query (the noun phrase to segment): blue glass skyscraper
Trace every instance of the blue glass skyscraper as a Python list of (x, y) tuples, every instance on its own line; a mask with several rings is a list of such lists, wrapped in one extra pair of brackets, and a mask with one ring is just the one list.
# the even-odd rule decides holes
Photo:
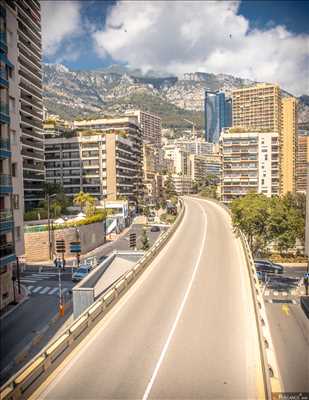
[(207, 142), (218, 143), (220, 136), (222, 128), (231, 126), (232, 122), (232, 108), (230, 99), (225, 100), (225, 94), (222, 92), (217, 92), (205, 91), (204, 113), (205, 119), (205, 138)]

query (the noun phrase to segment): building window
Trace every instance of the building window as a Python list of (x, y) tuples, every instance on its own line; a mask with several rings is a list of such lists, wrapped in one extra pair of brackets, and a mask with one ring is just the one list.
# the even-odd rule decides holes
[(15, 113), (16, 111), (16, 107), (15, 98), (11, 97), (9, 97), (9, 108), (10, 112)]
[(12, 163), (12, 177), (17, 177), (17, 163)]
[(10, 131), (10, 135), (11, 143), (12, 145), (16, 145), (16, 131), (12, 129)]
[(15, 227), (15, 238), (18, 242), (21, 238), (21, 229), (18, 225), (18, 227)]
[(18, 208), (19, 210), (19, 195), (17, 194), (13, 194), (13, 208), (17, 210)]

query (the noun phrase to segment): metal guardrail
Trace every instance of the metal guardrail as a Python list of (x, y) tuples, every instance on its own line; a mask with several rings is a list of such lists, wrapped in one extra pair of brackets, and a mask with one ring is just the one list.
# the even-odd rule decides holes
[(40, 353), (36, 356), (2, 386), (0, 390), (0, 396), (1, 400), (6, 400), (27, 399), (46, 379), (75, 347), (110, 310), (117, 302), (120, 298), (133, 284), (165, 245), (176, 230), (183, 218), (185, 210), (184, 203), (180, 199), (181, 208), (176, 220), (169, 230), (163, 233), (155, 244), (144, 255), (122, 278), (118, 279), (112, 287), (97, 300), (76, 320), (54, 341), (42, 349)]

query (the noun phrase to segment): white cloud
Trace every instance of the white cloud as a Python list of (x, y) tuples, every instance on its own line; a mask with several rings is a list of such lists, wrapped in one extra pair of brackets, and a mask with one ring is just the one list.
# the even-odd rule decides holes
[[(143, 70), (156, 69), (180, 75), (185, 72), (201, 71), (219, 73), (227, 73), (255, 80), (279, 83), (285, 89), (297, 95), (309, 92), (309, 35), (295, 35), (282, 26), (267, 25), (264, 30), (250, 30), (249, 21), (237, 14), (240, 1), (119, 1), (112, 9), (106, 20), (106, 28), (93, 33), (97, 53), (104, 58), (108, 53), (113, 59), (127, 63), (133, 67), (138, 67)], [(114, 29), (120, 25), (122, 29)]]
[(82, 32), (80, 12), (81, 4), (76, 1), (56, 1), (53, 0), (49, 1), (41, 1), (42, 13), (42, 46), (44, 55), (48, 57), (55, 55), (60, 48), (61, 45), (65, 39), (71, 39), (73, 36), (78, 35)]

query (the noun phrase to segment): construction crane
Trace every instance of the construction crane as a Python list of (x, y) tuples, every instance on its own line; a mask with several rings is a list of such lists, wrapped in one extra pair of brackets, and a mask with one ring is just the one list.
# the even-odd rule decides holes
[(192, 126), (192, 134), (194, 138), (198, 138), (197, 137), (195, 129), (195, 123), (192, 121), (185, 119), (183, 120), (191, 124)]

